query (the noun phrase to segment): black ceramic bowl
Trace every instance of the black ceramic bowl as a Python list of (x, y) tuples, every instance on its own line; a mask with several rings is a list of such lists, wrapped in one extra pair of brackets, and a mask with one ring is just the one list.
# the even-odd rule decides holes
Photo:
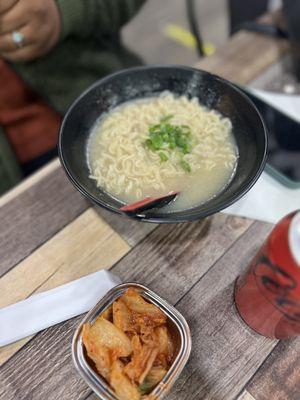
[(233, 179), (225, 189), (215, 197), (201, 205), (182, 211), (167, 213), (162, 209), (154, 211), (148, 211), (145, 216), (135, 215), (131, 217), (141, 220), (158, 223), (171, 223), (195, 220), (217, 212), (227, 207), (242, 197), (254, 184), (263, 170), (266, 161), (267, 143), (267, 135), (264, 123), (258, 111), (251, 101), (240, 91), (228, 81), (203, 71), (182, 66), (147, 66), (129, 69), (118, 72), (101, 79), (88, 89), (76, 100), (67, 113), (62, 124), (59, 141), (59, 150), (60, 158), (68, 176), (77, 189), (85, 196), (96, 204), (118, 214), (123, 214), (119, 209), (123, 204), (96, 186), (95, 182), (89, 178), (89, 170), (87, 162), (87, 143), (92, 127), (101, 114), (126, 101), (156, 95), (163, 91), (168, 90), (179, 95), (186, 95), (190, 97), (198, 97), (200, 102), (209, 108), (217, 109), (223, 116), (230, 118), (233, 125), (233, 131), (239, 151), (239, 158), (236, 173)]

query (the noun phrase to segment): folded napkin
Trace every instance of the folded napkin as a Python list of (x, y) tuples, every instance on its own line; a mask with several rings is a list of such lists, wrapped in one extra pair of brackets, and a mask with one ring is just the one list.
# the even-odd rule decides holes
[(256, 183), (244, 197), (223, 211), (225, 213), (236, 215), (271, 223), (276, 223), (287, 214), (300, 208), (300, 189), (289, 189), (265, 172), (264, 171)]
[(113, 287), (121, 283), (120, 279), (107, 271), (101, 269), (101, 271), (91, 274), (82, 278), (48, 291), (34, 295), (25, 300), (1, 309), (0, 310), (0, 347), (4, 346), (36, 333), (44, 329), (88, 311)]

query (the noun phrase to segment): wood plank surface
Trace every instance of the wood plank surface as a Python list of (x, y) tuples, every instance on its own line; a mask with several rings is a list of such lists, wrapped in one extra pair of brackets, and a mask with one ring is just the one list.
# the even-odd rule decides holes
[(143, 239), (159, 225), (151, 223), (146, 223), (133, 220), (124, 216), (117, 215), (99, 207), (95, 207), (95, 210), (107, 224), (111, 226), (129, 245), (133, 247), (137, 244)]
[(245, 390), (244, 390), (242, 394), (239, 396), (238, 396), (237, 400), (256, 400), (250, 393)]
[(271, 227), (263, 223), (255, 223), (247, 231), (194, 287), (180, 301), (176, 306), (185, 316), (191, 328), (193, 345), (193, 349), (190, 360), (179, 379), (168, 399), (172, 400), (179, 399), (183, 400), (188, 399), (232, 400), (240, 393), (244, 386), (273, 348), (277, 342), (258, 335), (245, 324), (238, 315), (233, 301), (234, 282), (241, 271), (246, 267), (258, 248), (264, 240)]
[(300, 400), (300, 337), (297, 338), (289, 340), (283, 340), (278, 343), (275, 349), (255, 375), (247, 386), (247, 390), (254, 396), (256, 400), (271, 400), (270, 395), (272, 396), (272, 400)]
[(138, 282), (145, 282), (163, 295), (163, 297), (172, 303), (174, 303), (189, 290), (230, 247), (254, 222), (244, 218), (238, 218), (222, 214), (217, 214), (209, 218), (193, 223), (161, 226), (152, 233), (116, 265), (112, 269), (124, 282), (129, 281), (133, 278)]
[[(29, 179), (26, 183), (26, 190), (17, 190), (16, 196), (10, 195), (8, 201), (3, 201), (0, 207), (0, 216), (3, 222), (0, 229), (1, 246), (0, 251), (0, 274), (5, 273), (0, 280), (0, 289), (2, 294), (0, 298), (0, 308), (21, 300), (38, 291), (43, 291), (62, 284), (102, 268), (110, 267), (129, 250), (130, 246), (135, 245), (157, 227), (155, 224), (145, 224), (120, 217), (96, 207), (91, 208), (89, 203), (75, 190), (58, 163), (53, 162), (42, 171), (41, 179)], [(0, 366), (4, 363), (25, 345), (32, 338), (26, 338), (15, 343), (0, 349)], [(119, 239), (118, 231), (126, 243)], [(16, 243), (20, 243), (15, 252)], [(33, 218), (36, 213), (38, 209), (37, 218)], [(123, 248), (117, 248), (122, 243)], [(16, 213), (13, 212), (16, 207)]]
[(82, 317), (78, 317), (70, 320), (65, 323), (58, 324), (40, 333), (17, 353), (14, 357), (4, 364), (0, 370), (0, 400), (7, 400), (74, 400), (85, 399), (90, 392), (84, 381), (76, 373), (72, 362), (70, 349), (72, 337), (77, 326)]
[(61, 168), (55, 168), (43, 179), (36, 182), (29, 189), (22, 192), (0, 207), (0, 218), (1, 222), (0, 233), (0, 276), (4, 274), (29, 255), (57, 232), (87, 209), (90, 205), (74, 187), (70, 183)]
[[(130, 250), (129, 245), (98, 216), (94, 209), (91, 208), (70, 224), (18, 265), (0, 279), (0, 307), (4, 307), (26, 298), (31, 294), (48, 290), (99, 270), (111, 267)], [(31, 338), (0, 348), (0, 365), (4, 363)]]
[[(163, 296), (175, 303), (190, 290), (194, 283), (202, 277), (209, 269), (233, 244), (251, 226), (252, 222), (248, 220), (219, 214), (204, 221), (188, 224), (161, 226), (153, 232), (111, 269), (125, 280), (134, 280), (147, 284)], [(49, 329), (38, 335), (2, 366), (0, 373), (0, 381), (5, 384), (0, 389), (0, 398), (11, 399), (18, 399), (21, 393), (29, 399), (39, 399), (43, 396), (49, 400), (63, 398), (67, 400), (72, 399), (84, 399), (89, 393), (85, 383), (76, 376), (70, 357), (70, 344), (72, 336), (80, 318), (77, 318)], [(27, 372), (34, 367), (34, 373)]]
[[(0, 277), (21, 261), (84, 211), (91, 206), (73, 186), (66, 177), (62, 167), (55, 162), (50, 164), (48, 168), (43, 173), (41, 179), (34, 179), (26, 184), (27, 190), (16, 193), (9, 201), (3, 201), (0, 205), (0, 218), (1, 222), (0, 233)], [(132, 246), (136, 244), (155, 228), (156, 224), (149, 224), (141, 223), (117, 216), (95, 206), (95, 209), (102, 218)]]
[[(43, 172), (42, 179), (35, 179), (26, 185), (27, 190), (19, 192), (8, 201), (3, 201), (0, 207), (0, 218), (1, 222), (0, 233), (0, 276), (6, 273), (70, 222), (91, 206), (73, 186), (66, 177), (62, 167), (56, 163), (51, 163), (50, 167)], [(155, 228), (156, 224), (146, 224), (120, 217), (96, 206), (95, 211), (117, 232), (132, 246), (136, 244)]]
[(95, 393), (90, 393), (86, 399), (87, 400), (99, 400), (99, 397), (94, 394)]
[(52, 161), (51, 161), (28, 177), (23, 180), (17, 185), (4, 194), (0, 196), (0, 207), (9, 202), (13, 199), (29, 189), (37, 183), (41, 181), (45, 178), (51, 173), (59, 168), (60, 168), (60, 162), (58, 158), (56, 158)]
[(0, 279), (0, 290), (1, 294), (0, 303), (0, 307), (4, 307), (26, 298), (30, 295), (37, 292), (48, 290), (99, 270), (108, 268), (113, 265), (131, 249), (126, 242), (100, 218), (93, 208), (92, 207), (62, 230), (34, 252), (28, 257)]

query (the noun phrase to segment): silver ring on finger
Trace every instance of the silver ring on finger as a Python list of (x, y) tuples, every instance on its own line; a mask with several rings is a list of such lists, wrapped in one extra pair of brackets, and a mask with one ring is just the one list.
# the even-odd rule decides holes
[(13, 31), (12, 34), (12, 40), (15, 45), (17, 48), (21, 48), (23, 47), (25, 42), (25, 38), (23, 34), (18, 31)]

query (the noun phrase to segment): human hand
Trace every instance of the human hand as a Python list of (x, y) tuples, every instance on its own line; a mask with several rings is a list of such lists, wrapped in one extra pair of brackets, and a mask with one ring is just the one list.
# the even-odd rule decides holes
[[(0, 0), (0, 56), (12, 62), (24, 62), (36, 59), (48, 53), (55, 45), (59, 39), (61, 28), (61, 21), (59, 11), (54, 0)], [(14, 42), (13, 35), (14, 31), (22, 35), (14, 35), (24, 39), (19, 44)]]

